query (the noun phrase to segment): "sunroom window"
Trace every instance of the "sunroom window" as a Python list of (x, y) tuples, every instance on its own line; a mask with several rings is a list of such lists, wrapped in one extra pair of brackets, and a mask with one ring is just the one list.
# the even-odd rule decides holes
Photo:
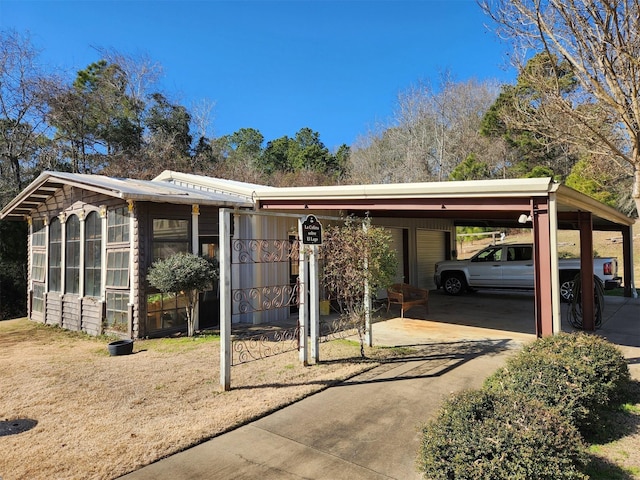
[(86, 296), (99, 297), (101, 294), (101, 278), (102, 246), (102, 230), (101, 219), (98, 213), (94, 211), (88, 214), (85, 223), (85, 240), (84, 263), (84, 292)]
[(65, 249), (65, 293), (75, 294), (79, 293), (80, 255), (80, 222), (77, 215), (71, 215), (67, 220), (65, 226), (66, 230)]
[(61, 292), (61, 268), (62, 246), (62, 234), (61, 223), (58, 218), (53, 218), (50, 224), (49, 233), (49, 290), (55, 292)]
[(120, 287), (125, 288), (129, 286), (129, 250), (113, 250), (107, 252), (107, 270), (106, 287)]
[(129, 216), (127, 207), (121, 207), (108, 211), (107, 228), (107, 243), (120, 243), (129, 242)]
[(176, 253), (190, 251), (189, 234), (189, 220), (177, 219), (153, 219), (153, 260), (163, 259), (167, 258)]

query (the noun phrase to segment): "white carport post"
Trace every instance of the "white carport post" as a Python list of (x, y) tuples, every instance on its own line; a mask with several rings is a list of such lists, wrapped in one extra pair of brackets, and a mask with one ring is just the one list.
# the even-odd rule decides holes
[(307, 292), (307, 280), (309, 277), (308, 273), (307, 250), (302, 241), (303, 237), (303, 219), (299, 218), (298, 222), (299, 242), (299, 266), (298, 289), (298, 295), (299, 303), (298, 307), (299, 317), (298, 321), (299, 333), (299, 358), (305, 367), (308, 365), (308, 347), (307, 334), (309, 326), (309, 321), (306, 312), (306, 306), (308, 297)]
[(231, 333), (231, 258), (230, 240), (231, 210), (222, 208), (219, 211), (219, 221), (220, 277), (219, 281), (220, 287), (220, 385), (222, 390), (226, 391), (230, 390), (231, 343), (230, 339)]
[(315, 363), (319, 363), (319, 282), (318, 259), (318, 245), (312, 245), (310, 249), (309, 267), (310, 287), (310, 326), (311, 348), (311, 355)]
[[(199, 204), (192, 204), (192, 220), (191, 224), (192, 234), (191, 232), (192, 240), (192, 246), (191, 250), (194, 255), (199, 255), (199, 210)], [(196, 298), (196, 302), (194, 306), (193, 317), (193, 323), (195, 331), (199, 330), (199, 300), (200, 294)]]
[[(369, 283), (367, 278), (365, 278), (364, 291), (364, 298), (365, 330), (365, 342), (369, 347), (373, 347), (373, 339), (371, 317), (371, 297), (370, 292)], [(365, 272), (369, 273), (368, 272), (368, 252), (365, 252), (364, 257), (364, 264)], [(366, 221), (363, 221), (363, 229), (366, 235), (368, 231), (368, 225)]]

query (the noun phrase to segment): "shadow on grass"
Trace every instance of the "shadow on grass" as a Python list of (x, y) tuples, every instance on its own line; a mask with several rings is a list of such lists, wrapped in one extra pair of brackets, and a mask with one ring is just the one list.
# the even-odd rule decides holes
[[(638, 410), (640, 403), (640, 381), (630, 381), (624, 393), (619, 406), (603, 412), (598, 423), (598, 429), (585, 438), (597, 450), (599, 446), (604, 446), (609, 443), (621, 440), (640, 431), (640, 414)], [(592, 480), (629, 480), (637, 478), (634, 473), (595, 453), (590, 453), (590, 462), (585, 471)]]
[[(596, 427), (593, 431), (585, 433), (585, 440), (592, 444), (606, 444), (620, 439), (626, 436), (631, 435), (640, 431), (640, 413), (634, 413), (628, 410), (627, 406), (636, 406), (640, 404), (640, 381), (631, 380), (627, 386), (618, 405), (602, 412)], [(637, 410), (638, 407), (631, 407)]]
[(584, 473), (588, 475), (591, 480), (633, 480), (637, 478), (635, 475), (604, 458), (593, 455), (591, 455), (590, 462), (586, 468)]

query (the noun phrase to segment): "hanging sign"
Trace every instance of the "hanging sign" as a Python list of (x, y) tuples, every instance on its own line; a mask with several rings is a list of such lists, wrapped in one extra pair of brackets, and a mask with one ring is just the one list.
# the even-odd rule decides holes
[(302, 243), (305, 245), (322, 245), (322, 226), (314, 215), (308, 215), (302, 223)]

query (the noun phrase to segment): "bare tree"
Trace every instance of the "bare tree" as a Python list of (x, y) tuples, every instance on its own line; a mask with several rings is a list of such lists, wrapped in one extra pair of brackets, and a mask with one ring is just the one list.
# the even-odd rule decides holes
[(32, 45), (29, 37), (20, 35), (14, 31), (0, 32), (0, 173), (1, 191), (8, 196), (1, 199), (3, 203), (19, 192), (31, 178), (25, 179), (26, 167), (34, 168), (36, 155), (40, 148), (45, 147), (45, 135), (47, 128), (44, 115), (46, 105), (40, 93), (40, 89), (43, 75), (39, 70), (37, 63), (38, 52)]
[(447, 180), (454, 168), (471, 154), (488, 164), (496, 163), (491, 154), (491, 142), (479, 134), (482, 118), (497, 96), (498, 86), (493, 82), (479, 82), (473, 79), (465, 82), (456, 82), (445, 72), (436, 88), (428, 82), (419, 82), (399, 94), (392, 125), (379, 127), (378, 131), (360, 140), (352, 150), (349, 169), (351, 181), (365, 181), (370, 180), (386, 183)]
[[(498, 25), (498, 33), (505, 38), (511, 39), (520, 51), (546, 52), (548, 58), (558, 60), (550, 63), (555, 70), (565, 61), (580, 87), (568, 94), (559, 83), (550, 82), (543, 84), (544, 96), (536, 100), (546, 108), (538, 119), (548, 119), (546, 131), (580, 146), (595, 156), (606, 154), (610, 159), (628, 164), (633, 178), (632, 197), (640, 212), (640, 3), (636, 0), (604, 0), (596, 2), (592, 0), (480, 0), (480, 6)], [(556, 73), (555, 77), (558, 81), (563, 76)]]

